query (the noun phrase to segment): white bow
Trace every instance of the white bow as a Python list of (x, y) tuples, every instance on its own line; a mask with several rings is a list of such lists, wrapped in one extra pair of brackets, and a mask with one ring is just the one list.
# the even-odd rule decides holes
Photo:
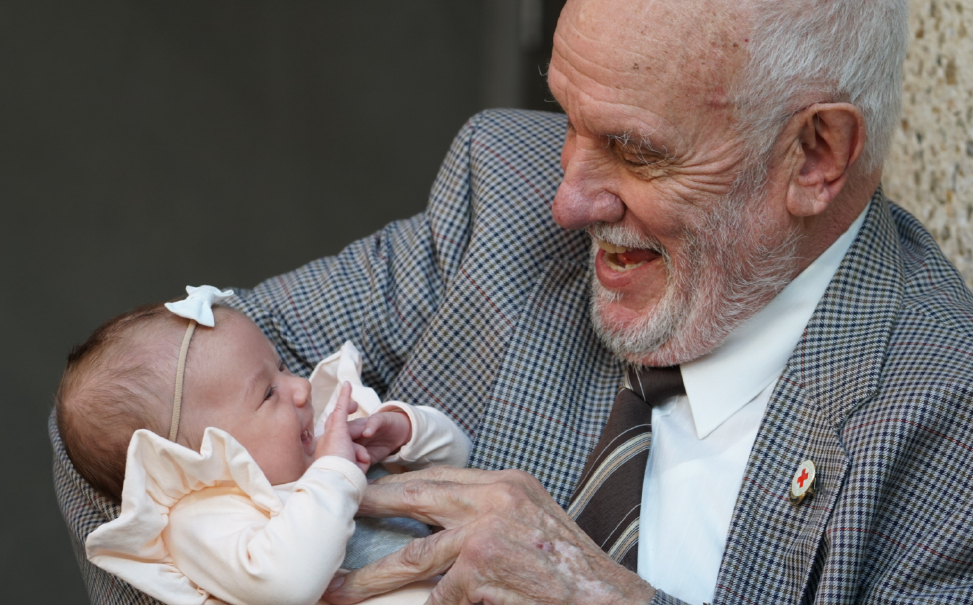
[(165, 303), (165, 307), (176, 315), (196, 321), (200, 324), (209, 327), (214, 327), (215, 323), (212, 305), (234, 295), (232, 290), (221, 291), (213, 286), (204, 285), (199, 287), (187, 286), (186, 290), (188, 295), (186, 299), (170, 303)]

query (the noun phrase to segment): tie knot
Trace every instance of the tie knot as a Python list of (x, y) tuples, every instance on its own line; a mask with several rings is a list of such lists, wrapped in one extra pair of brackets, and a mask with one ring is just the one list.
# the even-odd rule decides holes
[(651, 406), (657, 406), (667, 399), (674, 396), (685, 394), (685, 390), (679, 366), (671, 366), (662, 368), (651, 368), (647, 367), (633, 368), (628, 369), (628, 376), (634, 393)]

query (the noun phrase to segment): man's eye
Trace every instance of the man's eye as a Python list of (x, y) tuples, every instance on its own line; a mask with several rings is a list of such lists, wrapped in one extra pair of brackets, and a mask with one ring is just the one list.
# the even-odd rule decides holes
[(622, 153), (621, 157), (628, 165), (637, 167), (652, 166), (661, 164), (663, 159), (653, 154), (631, 153)]

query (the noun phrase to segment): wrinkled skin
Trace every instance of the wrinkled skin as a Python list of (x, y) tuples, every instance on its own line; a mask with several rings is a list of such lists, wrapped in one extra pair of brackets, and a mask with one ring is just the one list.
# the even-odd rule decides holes
[(384, 477), (368, 488), (359, 514), (370, 516), (408, 516), (445, 529), (426, 538), (416, 540), (402, 550), (343, 577), (337, 590), (326, 593), (325, 599), (334, 605), (353, 603), (420, 579), (446, 574), (433, 591), (429, 602), (437, 605), (476, 603), (492, 604), (543, 603), (557, 604), (588, 603), (649, 603), (654, 593), (648, 584), (610, 559), (562, 510), (531, 475), (520, 471), (485, 471), (436, 467), (421, 471)]

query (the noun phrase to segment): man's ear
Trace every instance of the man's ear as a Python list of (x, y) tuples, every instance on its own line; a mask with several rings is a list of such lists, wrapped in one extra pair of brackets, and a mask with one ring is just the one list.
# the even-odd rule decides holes
[(784, 133), (794, 142), (789, 147), (792, 169), (787, 195), (787, 208), (792, 215), (802, 217), (818, 215), (826, 210), (844, 186), (850, 169), (862, 153), (866, 138), (865, 124), (861, 111), (854, 105), (847, 103), (822, 103), (812, 105), (792, 117)]

